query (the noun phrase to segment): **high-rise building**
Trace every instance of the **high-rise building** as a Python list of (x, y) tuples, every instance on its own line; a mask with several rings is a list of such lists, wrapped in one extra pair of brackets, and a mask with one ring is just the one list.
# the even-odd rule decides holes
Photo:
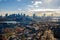
[(5, 16), (6, 18), (8, 15), (8, 13), (6, 13)]
[(37, 15), (33, 14), (33, 18), (37, 17), (35, 16)]

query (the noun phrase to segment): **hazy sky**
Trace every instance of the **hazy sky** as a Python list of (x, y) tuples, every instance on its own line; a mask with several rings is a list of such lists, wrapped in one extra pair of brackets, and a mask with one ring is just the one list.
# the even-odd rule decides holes
[(27, 11), (40, 9), (60, 9), (60, 0), (0, 0), (0, 12), (4, 12), (15, 11), (21, 11), (19, 10), (23, 11)]

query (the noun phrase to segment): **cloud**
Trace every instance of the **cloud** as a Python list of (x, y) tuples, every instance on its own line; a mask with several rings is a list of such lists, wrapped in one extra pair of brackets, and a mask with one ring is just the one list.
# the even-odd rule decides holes
[(33, 4), (27, 6), (29, 7), (33, 7), (31, 8), (35, 7), (38, 8), (36, 7), (40, 7), (38, 6), (42, 4), (42, 1), (32, 1), (31, 3)]
[(32, 5), (26, 5), (29, 7), (35, 7)]
[(42, 10), (49, 9), (50, 10), (51, 8), (52, 11), (56, 9), (60, 9), (60, 0), (41, 0), (39, 1), (38, 0), (30, 2), (33, 4), (28, 5), (29, 8), (27, 9), (33, 10), (40, 11), (40, 9), (44, 9)]
[(36, 2), (32, 5), (35, 5), (42, 4), (42, 1), (34, 1)]
[(46, 0), (43, 2), (48, 3), (50, 3), (55, 0)]
[(19, 8), (18, 8), (19, 11), (23, 10)]
[(31, 1), (31, 3), (34, 3), (34, 1)]
[(22, 0), (17, 0), (19, 2)]
[(60, 11), (60, 9), (32, 9), (34, 10), (29, 10), (32, 11)]
[(60, 5), (58, 8), (60, 9)]
[(39, 7), (42, 3), (42, 1), (31, 1), (32, 4), (31, 5), (27, 5), (29, 10), (31, 10), (39, 8)]

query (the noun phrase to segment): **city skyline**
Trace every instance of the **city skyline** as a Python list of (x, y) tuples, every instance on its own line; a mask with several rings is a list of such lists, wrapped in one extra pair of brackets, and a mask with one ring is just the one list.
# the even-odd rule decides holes
[(25, 13), (30, 15), (31, 11), (43, 11), (47, 9), (49, 10), (47, 11), (54, 11), (59, 10), (58, 13), (60, 10), (60, 0), (0, 0), (0, 15), (4, 15), (6, 13), (13, 14), (11, 13), (16, 13), (25, 12)]

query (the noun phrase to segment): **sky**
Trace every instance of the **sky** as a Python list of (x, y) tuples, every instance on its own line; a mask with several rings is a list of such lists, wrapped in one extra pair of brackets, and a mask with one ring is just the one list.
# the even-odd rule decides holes
[(39, 11), (45, 9), (50, 9), (48, 10), (52, 9), (50, 10), (60, 9), (60, 0), (0, 0), (0, 15), (1, 13), (4, 14), (6, 12), (10, 13), (14, 12), (18, 12), (23, 11), (24, 12), (33, 10), (31, 11)]

